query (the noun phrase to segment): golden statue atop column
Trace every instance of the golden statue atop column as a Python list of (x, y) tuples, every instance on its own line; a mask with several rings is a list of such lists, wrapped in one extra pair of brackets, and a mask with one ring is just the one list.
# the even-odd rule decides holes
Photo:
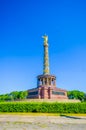
[(49, 36), (45, 35), (41, 37), (44, 38), (44, 43), (48, 43), (48, 37)]

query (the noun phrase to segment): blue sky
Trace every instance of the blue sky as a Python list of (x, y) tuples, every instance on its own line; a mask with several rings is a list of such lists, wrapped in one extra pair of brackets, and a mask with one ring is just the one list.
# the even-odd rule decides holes
[(77, 89), (81, 91), (86, 91), (86, 1), (84, 0), (0, 0), (0, 94), (18, 90), (25, 90), (36, 87), (37, 83), (37, 78), (36, 80), (37, 75), (43, 74), (43, 42), (42, 35), (47, 34), (49, 38), (49, 44), (50, 66), (50, 73), (56, 75), (57, 79), (57, 87), (62, 88), (69, 90)]

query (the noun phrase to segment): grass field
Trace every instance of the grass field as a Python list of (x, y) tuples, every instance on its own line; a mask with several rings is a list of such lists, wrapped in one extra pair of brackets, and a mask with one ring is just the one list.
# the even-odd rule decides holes
[(27, 116), (59, 116), (63, 115), (70, 116), (85, 116), (86, 118), (86, 114), (77, 114), (73, 113), (69, 114), (55, 113), (29, 113), (15, 112), (11, 113), (13, 112), (0, 112), (0, 115), (5, 115), (3, 114), (8, 115), (20, 115), (24, 116), (22, 115)]

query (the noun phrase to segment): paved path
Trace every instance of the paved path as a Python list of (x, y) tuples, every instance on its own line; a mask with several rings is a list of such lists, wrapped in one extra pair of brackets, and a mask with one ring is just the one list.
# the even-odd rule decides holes
[(0, 130), (78, 130), (76, 129), (81, 130), (86, 130), (86, 117), (76, 117), (64, 116), (64, 115), (60, 117), (58, 116), (32, 116), (16, 115), (0, 115)]

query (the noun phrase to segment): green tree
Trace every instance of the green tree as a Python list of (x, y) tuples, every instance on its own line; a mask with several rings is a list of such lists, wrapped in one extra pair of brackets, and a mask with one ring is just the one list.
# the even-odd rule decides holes
[(19, 92), (18, 91), (14, 91), (10, 93), (10, 97), (11, 96), (13, 100), (17, 100), (18, 98)]
[(84, 96), (84, 101), (86, 101), (86, 92)]
[(68, 91), (67, 96), (68, 94), (69, 99), (78, 99), (82, 101), (82, 99), (83, 101), (85, 97), (85, 93), (81, 91), (75, 90), (71, 90), (73, 91)]
[(20, 91), (18, 95), (18, 98), (21, 99), (26, 99), (28, 94), (28, 92), (26, 91)]

